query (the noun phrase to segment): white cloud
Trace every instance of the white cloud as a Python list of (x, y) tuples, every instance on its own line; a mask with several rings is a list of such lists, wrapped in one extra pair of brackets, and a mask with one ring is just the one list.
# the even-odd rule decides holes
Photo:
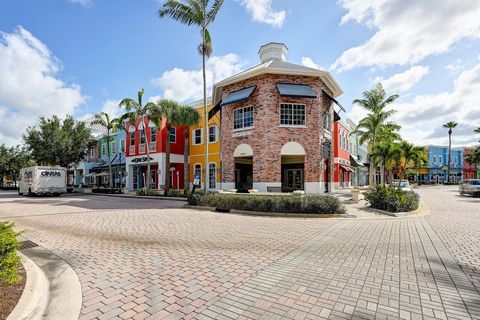
[(79, 4), (83, 6), (87, 6), (91, 5), (92, 1), (90, 0), (70, 0), (70, 2), (75, 4)]
[[(152, 84), (164, 90), (162, 96), (166, 98), (170, 98), (182, 102), (195, 99), (200, 99), (203, 95), (203, 80), (201, 68), (196, 70), (185, 70), (181, 68), (175, 68), (165, 72), (159, 77), (151, 80)], [(231, 53), (224, 56), (215, 56), (209, 59), (206, 66), (207, 71), (206, 75), (207, 81), (207, 94), (210, 95), (212, 85), (216, 82), (228, 77), (239, 72), (243, 69), (244, 63), (236, 54)]]
[(254, 21), (271, 25), (271, 26), (279, 28), (282, 27), (286, 17), (286, 13), (284, 10), (280, 11), (275, 11), (272, 7), (272, 0), (240, 0), (240, 2), (247, 10), (251, 14)]
[(396, 74), (386, 79), (379, 77), (375, 78), (373, 82), (376, 83), (380, 82), (383, 86), (387, 92), (403, 92), (407, 91), (411, 88), (425, 76), (429, 71), (429, 67), (423, 66), (415, 66), (401, 73)]
[(119, 107), (120, 100), (113, 100), (109, 99), (102, 104), (102, 109), (101, 111), (106, 113), (112, 118), (118, 117), (123, 114), (124, 111)]
[(308, 57), (302, 57), (301, 60), (302, 65), (310, 68), (319, 69), (324, 69), (321, 66), (314, 62), (312, 58)]
[[(473, 128), (480, 127), (480, 109), (477, 102), (480, 101), (480, 60), (477, 63), (473, 68), (463, 71), (453, 82), (453, 86), (452, 90), (434, 94), (418, 95), (408, 102), (395, 103), (390, 107), (398, 112), (391, 118), (403, 127), (400, 131), (402, 138), (420, 145), (436, 144), (441, 145), (448, 145), (448, 139), (447, 131), (442, 128), (443, 124), (449, 121), (455, 121), (460, 124), (454, 133), (452, 142), (454, 146), (460, 146), (473, 145), (478, 143), (478, 136), (473, 134)], [(348, 117), (357, 122), (368, 114), (360, 106), (354, 105), (348, 115)]]
[(10, 144), (19, 143), (22, 135), (27, 126), (35, 125), (41, 115), (48, 116), (57, 115), (61, 117), (72, 113), (85, 101), (86, 97), (82, 95), (80, 86), (75, 84), (68, 84), (56, 77), (61, 69), (61, 63), (44, 44), (23, 27), (19, 26), (11, 33), (0, 33), (0, 117), (2, 121), (0, 128), (0, 141)]
[(480, 126), (480, 118), (470, 116), (479, 110), (478, 103), (480, 100), (480, 61), (472, 68), (464, 71), (454, 80), (453, 89), (449, 92), (445, 92), (435, 95), (421, 95), (414, 98), (411, 102), (398, 104), (393, 107), (398, 111), (394, 119), (402, 125), (402, 134), (406, 135), (419, 130), (424, 133), (420, 135), (412, 135), (412, 140), (418, 143), (431, 144), (447, 144), (447, 135), (440, 135), (442, 124), (451, 121), (456, 121), (460, 124), (458, 130), (454, 130), (454, 137), (453, 144), (456, 145), (466, 144), (470, 145), (475, 143), (479, 140), (473, 133), (472, 128)]
[(455, 59), (453, 62), (446, 66), (445, 65), (445, 69), (446, 69), (453, 73), (464, 70), (464, 65), (461, 59)]
[(480, 0), (464, 0), (460, 1), (440, 0), (340, 0), (340, 4), (348, 11), (342, 18), (342, 23), (346, 23), (352, 20), (372, 28), (376, 31), (372, 37), (363, 44), (347, 49), (334, 63), (333, 68), (340, 71), (360, 67), (414, 64), (431, 55), (444, 53), (450, 50), (455, 43), (464, 38), (480, 38)]

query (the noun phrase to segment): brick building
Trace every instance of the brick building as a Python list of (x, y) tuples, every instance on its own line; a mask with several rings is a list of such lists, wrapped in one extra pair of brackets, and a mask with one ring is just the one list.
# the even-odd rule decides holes
[(213, 89), (213, 107), (209, 114), (209, 118), (220, 112), (221, 176), (222, 188), (243, 191), (254, 189), (261, 191), (286, 191), (303, 190), (307, 193), (321, 193), (332, 189), (333, 171), (332, 133), (334, 112), (332, 102), (336, 102), (335, 98), (342, 94), (342, 90), (330, 73), (286, 62), (287, 46), (279, 43), (271, 43), (261, 47), (259, 52), (261, 64), (216, 83)]

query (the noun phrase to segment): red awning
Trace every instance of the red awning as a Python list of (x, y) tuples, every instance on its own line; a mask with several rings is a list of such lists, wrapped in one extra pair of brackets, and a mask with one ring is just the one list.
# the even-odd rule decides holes
[(351, 168), (344, 165), (341, 165), (340, 163), (340, 168), (341, 168), (346, 171), (350, 172), (354, 172), (353, 171)]

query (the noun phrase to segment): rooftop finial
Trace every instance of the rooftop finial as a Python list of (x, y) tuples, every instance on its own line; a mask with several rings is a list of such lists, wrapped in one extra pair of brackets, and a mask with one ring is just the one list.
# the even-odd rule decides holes
[(267, 44), (260, 47), (259, 52), (259, 56), (262, 64), (263, 63), (264, 63), (271, 60), (279, 60), (286, 61), (287, 57), (288, 49), (283, 43), (276, 43), (272, 42)]

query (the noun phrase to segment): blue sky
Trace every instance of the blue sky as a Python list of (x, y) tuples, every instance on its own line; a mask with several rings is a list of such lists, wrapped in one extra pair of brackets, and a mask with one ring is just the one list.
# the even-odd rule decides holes
[[(338, 99), (348, 110), (348, 116), (358, 121), (364, 113), (350, 102), (381, 80), (389, 93), (398, 93), (402, 96), (393, 107), (398, 111), (395, 120), (403, 125), (402, 133), (405, 138), (419, 144), (446, 144), (446, 134), (439, 126), (450, 119), (461, 123), (455, 144), (470, 145), (478, 140), (472, 133), (472, 129), (480, 124), (480, 3), (476, 0), (451, 1), (447, 0), (348, 0), (332, 1), (304, 0), (300, 1), (282, 0), (226, 0), (211, 30), (215, 50), (209, 63), (209, 84), (258, 63), (257, 51), (260, 45), (273, 41), (285, 43), (289, 47), (288, 61), (330, 71), (346, 92)], [(157, 16), (162, 0), (2, 0), (0, 6), (0, 116), (5, 124), (0, 127), (0, 143), (14, 144), (18, 142), (27, 125), (34, 125), (39, 115), (65, 114), (69, 113), (81, 118), (102, 110), (115, 113), (118, 100), (135, 94), (142, 86), (149, 98), (168, 97), (185, 103), (201, 96), (201, 59), (196, 50), (200, 39), (199, 31)]]

